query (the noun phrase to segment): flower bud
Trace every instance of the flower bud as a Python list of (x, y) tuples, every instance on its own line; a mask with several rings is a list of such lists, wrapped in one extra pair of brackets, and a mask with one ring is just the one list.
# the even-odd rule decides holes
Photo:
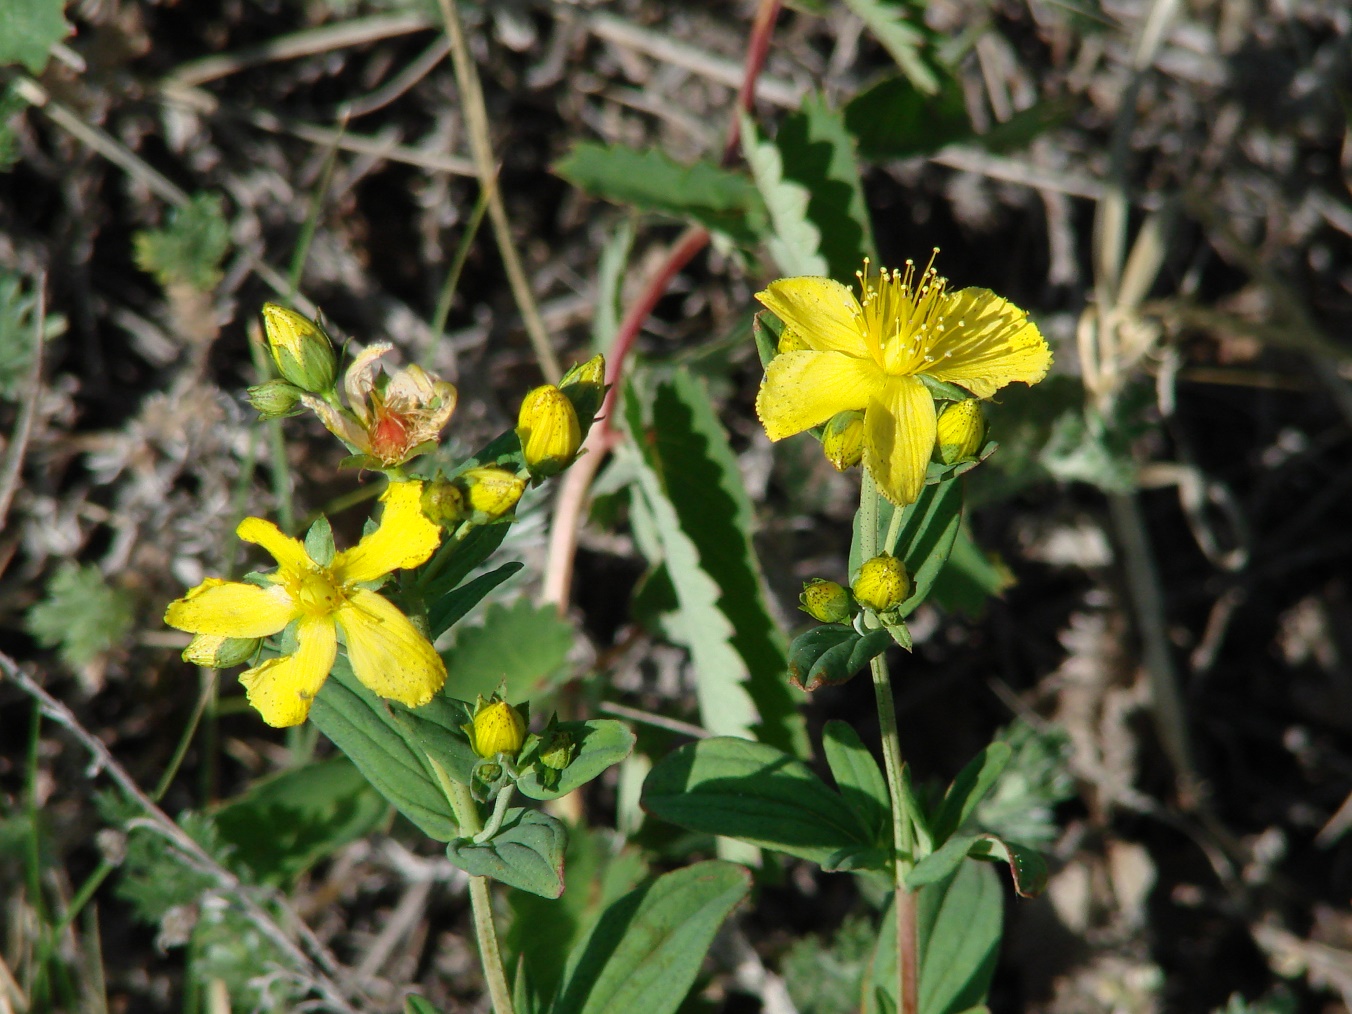
[(851, 598), (845, 588), (835, 582), (817, 578), (806, 583), (800, 597), (800, 608), (815, 619), (824, 623), (838, 623), (847, 622), (851, 615)]
[(864, 412), (855, 410), (838, 412), (827, 423), (822, 434), (822, 444), (825, 455), (838, 472), (842, 472), (859, 464), (863, 457), (864, 445)]
[(495, 466), (482, 466), (468, 469), (454, 480), (462, 491), (470, 512), (470, 520), (477, 524), (484, 524), (501, 518), (515, 507), (525, 490), (526, 481), (513, 472)]
[(975, 456), (985, 441), (985, 421), (977, 400), (969, 399), (949, 404), (938, 417), (936, 442), (941, 460), (947, 465)]
[(572, 735), (568, 732), (556, 729), (547, 729), (543, 735), (543, 741), (539, 749), (538, 756), (540, 763), (552, 771), (562, 771), (570, 764), (576, 751), (576, 744)]
[(542, 385), (528, 393), (520, 408), (517, 430), (526, 463), (534, 474), (549, 476), (555, 474), (568, 466), (576, 455), (582, 439), (577, 413), (568, 397), (554, 385)]
[(879, 614), (885, 613), (900, 605), (908, 597), (911, 583), (903, 562), (888, 554), (882, 554), (863, 563), (851, 589), (858, 602)]
[(495, 699), (486, 703), (481, 698), (471, 724), (465, 727), (474, 751), (482, 759), (491, 759), (501, 753), (513, 756), (520, 750), (525, 738), (525, 723), (520, 713), (505, 701)]
[(425, 482), (420, 500), (421, 511), (428, 519), (448, 529), (454, 528), (468, 517), (470, 513), (463, 489), (454, 482), (441, 479)]
[(265, 303), (262, 312), (269, 351), (282, 377), (309, 394), (325, 394), (333, 390), (337, 374), (337, 364), (332, 344), (325, 332), (314, 322), (293, 310), (274, 303)]
[(605, 363), (603, 355), (598, 354), (586, 362), (574, 365), (564, 375), (559, 384), (560, 389), (573, 405), (578, 419), (590, 421), (601, 407), (605, 394)]
[(218, 635), (196, 634), (182, 654), (183, 661), (206, 668), (224, 669), (242, 664), (250, 660), (258, 650), (261, 640), (251, 638), (237, 638)]
[(275, 378), (262, 384), (249, 387), (246, 393), (248, 401), (259, 413), (262, 419), (268, 420), (278, 419), (298, 415), (304, 410), (301, 400), (304, 395), (302, 390), (286, 380)]

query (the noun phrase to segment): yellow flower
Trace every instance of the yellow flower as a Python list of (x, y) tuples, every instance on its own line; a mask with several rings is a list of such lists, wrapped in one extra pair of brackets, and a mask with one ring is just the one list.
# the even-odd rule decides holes
[(416, 365), (396, 370), (387, 380), (380, 376), (380, 359), (393, 350), (390, 343), (375, 343), (356, 357), (345, 373), (344, 386), (350, 411), (341, 410), (323, 399), (310, 396), (303, 397), (304, 404), (313, 410), (330, 431), (359, 452), (375, 457), (387, 466), (399, 465), (417, 453), (422, 444), (436, 440), (456, 407), (458, 392), (452, 384), (437, 379)]
[(168, 625), (197, 634), (239, 638), (260, 638), (275, 635), (295, 621), (297, 646), (295, 653), (269, 660), (240, 674), (250, 702), (269, 725), (284, 727), (302, 723), (335, 661), (340, 630), (354, 674), (373, 692), (415, 708), (427, 703), (443, 685), (447, 674), (439, 654), (402, 612), (382, 596), (362, 586), (398, 569), (417, 566), (427, 560), (440, 542), (441, 530), (420, 511), (421, 482), (393, 483), (381, 498), (386, 506), (379, 527), (324, 566), (311, 559), (303, 543), (285, 535), (268, 520), (248, 517), (236, 529), (240, 539), (263, 546), (278, 562), (278, 569), (267, 577), (269, 587), (210, 578), (168, 606), (164, 619)]
[(757, 400), (757, 412), (771, 440), (779, 440), (824, 423), (843, 410), (865, 411), (864, 464), (887, 499), (902, 507), (918, 498), (936, 439), (936, 412), (933, 398), (919, 378), (924, 376), (961, 386), (979, 398), (988, 398), (1012, 380), (1032, 384), (1044, 378), (1051, 362), (1050, 349), (1024, 311), (984, 288), (947, 292), (946, 282), (929, 266), (916, 281), (914, 263), (908, 262), (905, 271), (884, 271), (876, 278), (860, 272), (861, 299), (841, 283), (820, 276), (778, 279), (757, 296), (807, 348), (782, 352), (769, 363)]

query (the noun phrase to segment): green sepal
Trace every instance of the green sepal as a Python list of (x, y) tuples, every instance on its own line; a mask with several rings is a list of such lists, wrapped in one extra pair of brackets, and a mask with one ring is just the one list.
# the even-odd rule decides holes
[(336, 549), (330, 524), (327, 518), (322, 515), (309, 528), (304, 539), (305, 550), (312, 560), (321, 567), (327, 567), (331, 564), (336, 554)]
[(563, 855), (567, 839), (566, 827), (554, 817), (536, 810), (513, 808), (508, 810), (501, 828), (488, 841), (477, 844), (470, 838), (457, 838), (448, 843), (446, 853), (451, 863), (473, 876), (486, 876), (541, 897), (556, 898), (563, 893)]
[(762, 367), (766, 368), (778, 352), (778, 343), (784, 327), (783, 322), (775, 315), (767, 310), (760, 310), (753, 316), (753, 335)]
[(962, 401), (972, 399), (972, 394), (965, 389), (957, 385), (939, 380), (925, 373), (920, 373), (915, 375), (936, 399), (947, 401)]
[(810, 692), (824, 685), (837, 685), (847, 681), (868, 665), (872, 658), (882, 653), (893, 641), (892, 635), (884, 628), (862, 634), (853, 627), (845, 624), (826, 624), (811, 629), (798, 636), (790, 645), (788, 673), (790, 681), (803, 690)]
[(975, 455), (947, 464), (938, 460), (931, 460), (927, 466), (925, 481), (927, 486), (941, 483), (965, 474), (994, 454), (1000, 445), (995, 441), (988, 438)]
[(521, 773), (516, 786), (527, 797), (539, 800), (555, 799), (584, 785), (629, 755), (635, 743), (635, 736), (623, 722), (607, 719), (596, 719), (583, 722), (555, 723), (552, 730), (572, 738), (575, 752), (570, 762), (560, 771), (553, 771), (540, 761), (539, 752), (545, 741), (539, 736), (530, 737), (517, 760), (517, 767)]

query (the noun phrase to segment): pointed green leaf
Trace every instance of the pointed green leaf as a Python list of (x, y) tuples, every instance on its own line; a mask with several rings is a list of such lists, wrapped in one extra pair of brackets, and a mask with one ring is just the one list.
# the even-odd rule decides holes
[(518, 789), (526, 796), (539, 800), (555, 799), (577, 789), (629, 755), (635, 743), (635, 736), (624, 723), (615, 720), (596, 719), (583, 722), (563, 722), (556, 725), (557, 732), (571, 737), (576, 752), (567, 767), (557, 774), (557, 781), (547, 786), (542, 765), (534, 763), (538, 743), (524, 751), (517, 762), (524, 771), (517, 783)]
[(890, 819), (891, 807), (886, 781), (875, 759), (852, 726), (840, 720), (830, 720), (823, 729), (822, 742), (827, 762), (840, 792), (863, 826), (870, 829), (879, 841), (890, 840)]
[(932, 594), (934, 601), (946, 610), (952, 612), (961, 612), (972, 618), (979, 618), (984, 615), (986, 603), (991, 597), (998, 597), (1015, 582), (1012, 572), (998, 557), (984, 552), (973, 539), (968, 525), (964, 523), (960, 527), (947, 563), (933, 585)]
[(791, 756), (770, 746), (730, 737), (716, 737), (683, 746), (657, 763), (645, 781), (641, 803), (646, 812), (691, 830), (727, 836), (823, 864), (842, 848), (874, 845), (872, 830), (860, 821), (843, 797), (826, 786), (811, 770)]
[(950, 838), (937, 850), (926, 856), (917, 864), (906, 877), (907, 888), (913, 890), (943, 881), (952, 876), (962, 863), (966, 861), (969, 851), (980, 839), (975, 835)]
[(483, 844), (476, 844), (469, 838), (456, 838), (447, 844), (447, 856), (452, 864), (474, 876), (486, 876), (513, 887), (547, 898), (557, 898), (563, 891), (563, 857), (567, 834), (564, 825), (552, 816), (535, 810), (511, 808), (497, 834)]
[[(904, 509), (894, 555), (902, 558), (912, 582), (912, 593), (898, 609), (903, 616), (908, 615), (924, 602), (949, 556), (961, 522), (962, 488), (958, 480), (950, 479), (935, 485), (926, 485), (917, 500)], [(878, 500), (878, 546), (883, 546), (895, 507), (879, 495)], [(851, 575), (856, 574), (863, 561), (860, 557), (860, 536), (861, 512), (856, 512), (849, 565)]]
[[(461, 619), (495, 588), (522, 569), (523, 564), (513, 561), (503, 565), (439, 596), (428, 605), (429, 638), (435, 639)], [(496, 525), (488, 527), (505, 529), (507, 527)]]
[(1012, 749), (1007, 743), (996, 741), (987, 746), (958, 775), (948, 790), (933, 822), (935, 841), (943, 843), (960, 830), (984, 798), (990, 793), (1011, 759)]
[(1015, 890), (1020, 896), (1028, 898), (1035, 897), (1043, 892), (1047, 886), (1048, 874), (1045, 858), (1037, 850), (1001, 839), (993, 835), (983, 835), (973, 844), (969, 853), (974, 858), (1006, 863), (1009, 867)]
[(808, 693), (824, 685), (837, 685), (847, 681), (867, 666), (872, 658), (882, 653), (893, 641), (891, 634), (883, 628), (861, 636), (853, 627), (842, 624), (828, 624), (809, 629), (797, 637), (790, 646), (788, 670), (789, 680)]
[(590, 934), (573, 949), (559, 998), (550, 1010), (554, 1014), (674, 1014), (686, 996), (719, 926), (750, 888), (751, 876), (743, 867), (716, 860), (696, 864), (667, 874), (619, 899), (605, 911)]
[(648, 211), (659, 212), (699, 223), (744, 245), (754, 244), (763, 230), (766, 214), (754, 184), (745, 176), (702, 161), (690, 166), (681, 165), (659, 150), (640, 151), (626, 147), (580, 142), (553, 168), (557, 174), (592, 195)]

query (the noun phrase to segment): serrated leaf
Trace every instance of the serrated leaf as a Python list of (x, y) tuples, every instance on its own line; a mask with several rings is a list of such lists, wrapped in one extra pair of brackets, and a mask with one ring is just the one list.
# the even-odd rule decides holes
[(576, 790), (628, 756), (634, 747), (635, 736), (623, 722), (605, 719), (594, 719), (583, 722), (560, 722), (554, 727), (557, 732), (571, 737), (576, 752), (569, 764), (557, 776), (557, 781), (550, 785), (545, 784), (540, 766), (531, 766), (534, 759), (531, 750), (524, 751), (518, 760), (518, 765), (526, 769), (516, 785), (524, 795), (537, 800), (550, 800)]
[(863, 21), (870, 31), (888, 51), (906, 76), (915, 87), (926, 94), (934, 94), (940, 89), (940, 80), (927, 51), (930, 47), (932, 34), (923, 23), (923, 9), (913, 8), (909, 11), (903, 5), (892, 0), (845, 0), (847, 6)]
[(943, 843), (964, 826), (978, 806), (992, 790), (1011, 759), (1012, 751), (1008, 744), (996, 740), (990, 744), (965, 766), (950, 786), (932, 822), (935, 842)]
[(65, 38), (71, 29), (63, 17), (64, 0), (0, 0), (0, 66), (21, 62), (34, 75), (41, 74), (47, 63), (51, 46)]
[(700, 708), (707, 728), (715, 732), (746, 735), (753, 727), (757, 738), (800, 756), (807, 752), (805, 725), (784, 678), (787, 667), (786, 640), (768, 611), (763, 578), (751, 538), (754, 514), (725, 432), (700, 381), (683, 372), (655, 385), (650, 397), (651, 425), (645, 424), (632, 388), (625, 402), (626, 416), (645, 463), (637, 484), (656, 522), (667, 568), (681, 606), (665, 625), (691, 652), (699, 682)]
[(808, 216), (811, 193), (806, 186), (785, 178), (782, 155), (775, 142), (761, 138), (753, 120), (743, 112), (741, 116), (741, 140), (743, 153), (768, 212), (771, 231), (765, 243), (778, 271), (783, 275), (794, 276), (807, 275), (820, 276), (828, 274), (827, 260), (820, 254), (821, 232)]
[(429, 837), (446, 842), (460, 834), (453, 811), (424, 752), (412, 743), (393, 712), (394, 705), (387, 705), (357, 681), (344, 656), (340, 656), (312, 705), (309, 719), (351, 759), (369, 783)]
[(260, 883), (286, 886), (313, 864), (373, 830), (389, 814), (389, 804), (379, 796), (347, 757), (340, 755), (330, 759), (287, 770), (251, 786), (246, 792), (221, 806), (212, 816), (222, 842), (233, 847), (235, 859), (249, 867)]
[(822, 742), (827, 762), (838, 789), (863, 826), (869, 828), (880, 841), (889, 836), (891, 807), (886, 780), (875, 759), (852, 726), (839, 720), (831, 720), (823, 727)]
[(974, 135), (960, 86), (955, 80), (947, 79), (936, 94), (926, 95), (905, 77), (894, 77), (882, 81), (855, 96), (844, 108), (845, 127), (856, 140), (860, 156), (871, 159), (904, 158), (933, 153), (951, 143), (973, 140)]
[(448, 693), (461, 700), (474, 700), (477, 695), (490, 696), (504, 680), (506, 684), (505, 698), (514, 704), (530, 699), (553, 688), (557, 676), (564, 672), (574, 637), (573, 626), (558, 615), (557, 608), (551, 605), (538, 606), (524, 595), (511, 605), (490, 604), (479, 624), (457, 628), (454, 644), (443, 653), (448, 673)]
[(37, 294), (18, 275), (0, 270), (0, 398), (13, 401), (21, 400), (24, 385), (28, 383), (36, 341), (36, 320)]
[(750, 888), (751, 876), (744, 868), (715, 859), (674, 871), (629, 893), (607, 908), (591, 933), (574, 947), (559, 997), (551, 1009), (552, 1014), (674, 1014), (686, 996), (719, 926)]
[(140, 269), (155, 276), (162, 286), (185, 284), (205, 293), (213, 289), (221, 278), (220, 264), (230, 246), (229, 226), (225, 220), (221, 196), (211, 194), (195, 194), (188, 205), (170, 210), (165, 229), (138, 231), (134, 237), (135, 260)]
[(63, 662), (73, 669), (80, 669), (127, 641), (135, 617), (133, 600), (127, 592), (110, 584), (96, 565), (83, 566), (69, 561), (63, 563), (49, 581), (43, 598), (30, 609), (26, 618), (26, 629), (46, 648), (57, 648)]
[(828, 788), (809, 768), (789, 755), (770, 746), (731, 737), (714, 737), (681, 747), (657, 763), (644, 782), (641, 804), (648, 813), (687, 829), (723, 835), (823, 864), (841, 849), (874, 845), (872, 831), (862, 823), (841, 795)]
[(828, 624), (812, 628), (796, 637), (790, 647), (788, 669), (789, 679), (807, 693), (826, 685), (838, 685), (847, 681), (868, 665), (872, 658), (882, 653), (893, 641), (892, 635), (885, 629), (874, 630), (865, 635), (859, 634), (853, 627), (842, 624)]
[(826, 266), (821, 273), (851, 284), (865, 257), (876, 258), (870, 216), (863, 192), (853, 138), (847, 128), (843, 113), (830, 108), (822, 95), (812, 94), (805, 99), (800, 110), (784, 119), (774, 140), (781, 157), (785, 180), (802, 186), (809, 194), (807, 217), (820, 233), (819, 253)]
[(580, 142), (553, 167), (555, 172), (587, 193), (619, 203), (694, 221), (743, 245), (754, 245), (765, 228), (766, 213), (753, 182), (743, 175), (701, 161), (690, 166), (681, 165), (659, 150), (640, 151), (626, 147)]
[(473, 876), (485, 876), (541, 897), (556, 898), (563, 892), (563, 864), (567, 833), (564, 825), (552, 816), (536, 810), (514, 808), (509, 810), (499, 831), (485, 843), (475, 844), (471, 839), (457, 838), (447, 844), (447, 856), (452, 864)]

